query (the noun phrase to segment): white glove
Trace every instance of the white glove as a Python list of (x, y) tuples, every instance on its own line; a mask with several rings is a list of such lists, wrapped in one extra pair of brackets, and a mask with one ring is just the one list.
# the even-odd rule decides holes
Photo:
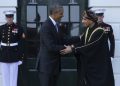
[(110, 56), (111, 60), (112, 61), (115, 59), (111, 57)]
[(22, 63), (22, 61), (18, 61), (18, 65), (21, 65)]

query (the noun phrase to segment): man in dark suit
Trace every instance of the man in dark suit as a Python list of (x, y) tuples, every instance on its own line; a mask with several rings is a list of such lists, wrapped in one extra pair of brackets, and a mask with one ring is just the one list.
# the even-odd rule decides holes
[(56, 4), (51, 6), (49, 12), (50, 10), (49, 14), (50, 13), (48, 20), (45, 21), (42, 26), (40, 30), (40, 48), (37, 61), (37, 66), (39, 73), (40, 82), (40, 86), (56, 86), (58, 77), (60, 72), (60, 50), (65, 48), (63, 44), (62, 43), (62, 38), (60, 32), (59, 25), (58, 27), (57, 22), (59, 22), (63, 16), (63, 7), (59, 5)]

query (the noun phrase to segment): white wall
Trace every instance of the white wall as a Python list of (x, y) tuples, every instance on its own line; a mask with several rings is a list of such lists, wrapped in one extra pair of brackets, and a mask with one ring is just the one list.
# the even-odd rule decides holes
[[(0, 0), (0, 6), (3, 7), (16, 7), (17, 5), (17, 0)], [(6, 5), (6, 3), (7, 3), (7, 4)]]
[(105, 22), (110, 24), (112, 25), (115, 37), (115, 45), (116, 43), (115, 48), (115, 57), (112, 61), (114, 74), (115, 78), (115, 86), (120, 86), (120, 66), (119, 68), (120, 64), (120, 15), (119, 17), (120, 11), (120, 0), (89, 0), (89, 6), (94, 8), (97, 9), (102, 8), (106, 10), (105, 13), (104, 17), (105, 16), (104, 20)]
[[(13, 10), (16, 11), (17, 4), (17, 0), (0, 0), (0, 25), (5, 23), (6, 22), (5, 18), (5, 14), (4, 16), (3, 11), (9, 10)], [(0, 86), (2, 86), (2, 80), (1, 71), (0, 74)], [(16, 13), (14, 17), (14, 22), (16, 22)]]

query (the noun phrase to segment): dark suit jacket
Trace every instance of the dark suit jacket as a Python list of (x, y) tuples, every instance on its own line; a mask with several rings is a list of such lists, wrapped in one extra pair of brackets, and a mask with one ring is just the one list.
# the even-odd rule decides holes
[(59, 54), (61, 49), (64, 49), (64, 47), (62, 43), (63, 43), (62, 40), (63, 40), (60, 33), (61, 32), (59, 28), (59, 30), (58, 33), (54, 25), (50, 19), (49, 19), (44, 22), (46, 23), (43, 23), (43, 24), (40, 31), (40, 50), (38, 56), (37, 63), (37, 67), (40, 72), (48, 73), (51, 74), (55, 74), (59, 73), (60, 69), (60, 54)]

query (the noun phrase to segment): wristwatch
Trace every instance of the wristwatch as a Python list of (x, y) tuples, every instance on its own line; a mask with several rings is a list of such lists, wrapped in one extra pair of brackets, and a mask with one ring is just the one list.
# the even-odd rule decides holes
[(72, 52), (76, 51), (75, 50), (75, 49), (74, 45), (71, 45)]

